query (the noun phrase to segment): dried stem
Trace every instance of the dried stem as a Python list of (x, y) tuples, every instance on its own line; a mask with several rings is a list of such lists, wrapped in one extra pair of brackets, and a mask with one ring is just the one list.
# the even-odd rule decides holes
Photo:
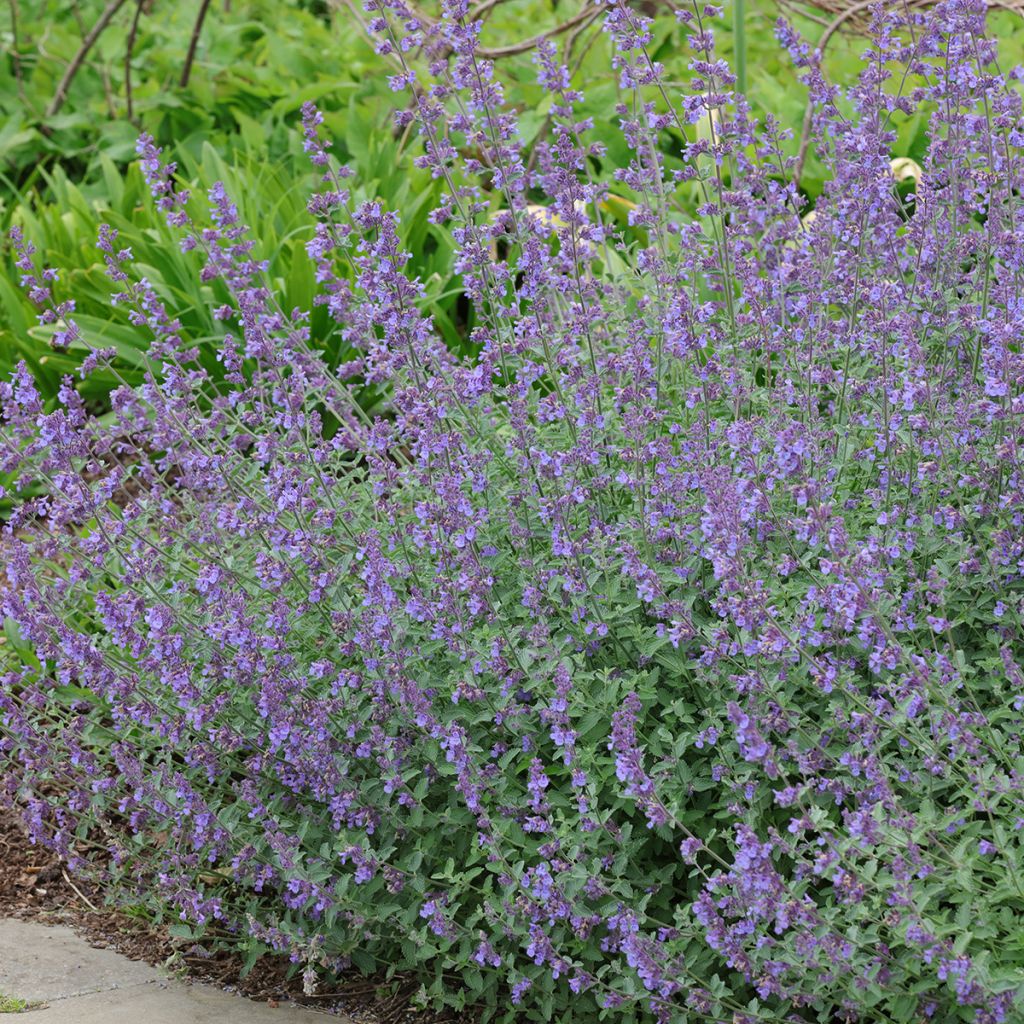
[(62, 865), (61, 873), (64, 880), (74, 892), (90, 910), (96, 912), (98, 908), (93, 904), (75, 884), (70, 877), (66, 869)]

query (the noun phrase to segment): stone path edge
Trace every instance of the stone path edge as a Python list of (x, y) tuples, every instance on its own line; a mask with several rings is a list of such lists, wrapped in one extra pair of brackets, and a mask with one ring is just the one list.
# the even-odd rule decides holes
[[(146, 964), (129, 959), (109, 949), (96, 949), (66, 926), (0, 918), (0, 993), (29, 1003), (23, 1014), (31, 1014), (30, 1024), (226, 1024), (310, 1024), (325, 1017), (314, 1010), (287, 1004), (271, 1007), (207, 985), (181, 982)], [(352, 1024), (351, 1018), (333, 1015), (333, 1019)]]

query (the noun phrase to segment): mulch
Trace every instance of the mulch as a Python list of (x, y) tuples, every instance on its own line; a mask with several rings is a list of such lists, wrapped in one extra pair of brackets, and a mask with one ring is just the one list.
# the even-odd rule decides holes
[(386, 985), (384, 979), (358, 976), (328, 992), (319, 992), (313, 998), (303, 995), (301, 976), (288, 977), (292, 966), (285, 958), (263, 957), (245, 977), (241, 977), (242, 958), (224, 951), (211, 952), (170, 936), (163, 928), (136, 916), (105, 906), (104, 894), (84, 880), (72, 879), (58, 857), (47, 849), (31, 844), (15, 812), (0, 807), (0, 916), (69, 926), (96, 948), (109, 948), (131, 959), (167, 968), (183, 979), (212, 984), (273, 1006), (289, 1002), (309, 1006), (326, 1013), (345, 1014), (361, 1024), (473, 1024), (478, 1016), (470, 1011), (416, 1011), (409, 1003), (421, 986), (417, 980), (395, 977)]

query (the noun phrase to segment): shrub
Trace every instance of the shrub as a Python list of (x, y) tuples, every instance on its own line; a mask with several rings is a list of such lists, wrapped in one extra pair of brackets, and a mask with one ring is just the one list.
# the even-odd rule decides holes
[[(332, 163), (315, 108), (304, 108), (304, 144), (323, 180), (308, 206), (319, 222), (308, 246), (326, 309), (358, 356), (332, 369), (309, 346), (308, 311), (280, 309), (259, 249), (222, 186), (210, 189), (211, 221), (203, 227), (150, 139), (139, 142), (143, 169), (160, 207), (228, 297), (213, 313), (228, 326), (216, 378), (108, 229), (99, 244), (119, 295), (160, 366), (138, 389), (118, 389), (108, 420), (90, 420), (68, 379), (61, 409), (46, 414), (24, 369), (2, 388), (4, 463), (27, 498), (10, 518), (2, 605), (13, 659), (1, 697), (7, 797), (76, 870), (103, 870), (127, 897), (180, 916), (179, 932), (291, 955), (309, 981), (349, 964), (419, 970), (427, 998), (478, 1002), (509, 1018), (895, 1022), (1020, 1019), (1022, 987), (1022, 493), (1021, 103), (984, 35), (984, 5), (966, 0), (874, 16), (875, 41), (845, 109), (812, 54), (784, 24), (778, 29), (815, 98), (814, 141), (832, 177), (811, 218), (801, 206), (775, 124), (755, 125), (712, 46), (710, 6), (678, 10), (693, 48), (691, 92), (674, 97), (645, 48), (649, 21), (617, 0), (604, 9), (624, 98), (618, 112), (632, 156), (617, 176), (637, 201), (624, 228), (607, 217), (571, 78), (546, 45), (536, 59), (554, 123), (530, 168), (462, 0), (446, 0), (440, 22), (422, 26), (399, 0), (371, 0), (372, 27), (412, 101), (396, 119), (420, 126), (425, 167), (449, 189), (432, 221), (447, 228), (476, 319), (471, 359), (450, 353), (427, 315), (392, 211), (350, 198), (350, 170)], [(912, 195), (898, 189), (890, 161), (894, 118), (929, 111), (929, 150)], [(19, 267), (43, 320), (75, 339), (73, 309), (19, 235)], [(664, 171), (659, 136), (701, 121), (677, 172)], [(691, 184), (707, 196), (694, 220), (675, 209), (674, 189)], [(389, 407), (371, 418), (354, 399), (354, 387), (379, 388)], [(404, 62), (422, 51), (432, 76)], [(98, 348), (83, 367), (110, 365)]]

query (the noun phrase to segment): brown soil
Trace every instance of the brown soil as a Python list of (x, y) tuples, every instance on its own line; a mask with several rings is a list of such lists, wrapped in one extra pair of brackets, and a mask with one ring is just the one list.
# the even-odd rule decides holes
[(104, 907), (104, 895), (86, 882), (71, 878), (58, 858), (50, 851), (30, 843), (16, 813), (0, 807), (0, 916), (70, 926), (96, 948), (110, 948), (131, 959), (170, 968), (186, 979), (209, 983), (273, 1005), (291, 1001), (333, 1014), (344, 1013), (362, 1024), (472, 1024), (477, 1016), (467, 1011), (418, 1012), (409, 1005), (420, 984), (410, 979), (394, 978), (386, 988), (383, 979), (356, 977), (331, 991), (311, 997), (303, 995), (301, 977), (288, 977), (290, 965), (286, 959), (265, 957), (242, 979), (240, 957), (226, 952), (213, 953), (171, 938), (163, 928), (130, 914)]

